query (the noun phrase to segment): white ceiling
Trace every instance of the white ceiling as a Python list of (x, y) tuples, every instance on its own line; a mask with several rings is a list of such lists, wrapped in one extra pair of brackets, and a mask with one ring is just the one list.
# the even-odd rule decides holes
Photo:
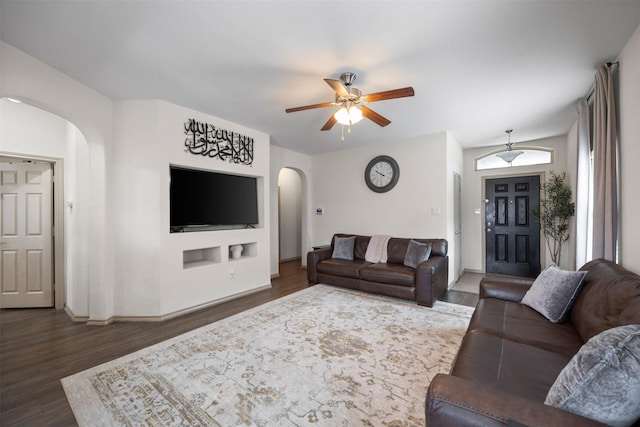
[[(513, 128), (512, 141), (516, 142), (565, 134), (575, 119), (575, 102), (589, 91), (596, 66), (615, 59), (640, 22), (640, 0), (490, 1), (150, 1), (126, 1), (0, 0), (0, 35), (2, 40), (26, 52), (113, 99), (163, 99), (271, 134), (273, 144), (310, 155), (365, 144), (386, 142), (449, 130), (464, 148), (505, 143), (504, 129)], [(334, 93), (322, 78), (338, 78), (344, 70), (357, 73), (355, 85), (366, 94), (413, 85), (416, 96), (373, 103), (368, 106), (393, 121), (384, 129), (365, 119), (340, 143), (340, 125), (327, 132), (319, 131), (333, 110), (329, 108), (286, 114), (284, 108), (333, 101)]]

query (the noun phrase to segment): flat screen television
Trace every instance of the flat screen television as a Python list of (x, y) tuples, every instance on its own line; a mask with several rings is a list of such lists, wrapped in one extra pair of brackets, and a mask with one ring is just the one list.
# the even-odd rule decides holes
[(194, 231), (206, 227), (228, 226), (232, 228), (240, 226), (250, 227), (258, 224), (258, 207), (257, 178), (179, 167), (170, 165), (170, 232)]

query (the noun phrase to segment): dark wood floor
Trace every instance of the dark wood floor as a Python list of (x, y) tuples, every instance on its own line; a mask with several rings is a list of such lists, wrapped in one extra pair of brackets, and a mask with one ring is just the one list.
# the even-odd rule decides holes
[(439, 300), (456, 304), (474, 307), (476, 306), (479, 300), (479, 294), (470, 292), (454, 290), (450, 290), (438, 299)]
[[(300, 261), (296, 260), (280, 264), (280, 277), (272, 280), (272, 288), (233, 300), (174, 319), (157, 323), (117, 323), (104, 327), (72, 322), (63, 311), (51, 309), (0, 309), (0, 426), (77, 426), (59, 379), (138, 350), (307, 287), (306, 270), (300, 267)], [(452, 294), (442, 299), (457, 303), (475, 306)]]

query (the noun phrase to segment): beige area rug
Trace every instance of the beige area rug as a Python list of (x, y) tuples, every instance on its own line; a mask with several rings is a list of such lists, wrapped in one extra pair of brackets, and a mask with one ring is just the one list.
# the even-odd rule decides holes
[(425, 394), (432, 377), (437, 373), (448, 372), (470, 318), (472, 308), (439, 302), (431, 309), (403, 301), (322, 285), (317, 285), (63, 379), (62, 383), (78, 423), (82, 426), (354, 426), (423, 426)]

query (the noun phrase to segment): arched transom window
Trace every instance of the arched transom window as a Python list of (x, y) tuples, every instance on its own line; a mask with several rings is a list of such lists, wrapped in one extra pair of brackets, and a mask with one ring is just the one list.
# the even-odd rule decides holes
[(552, 164), (554, 161), (554, 151), (552, 148), (540, 147), (531, 147), (520, 146), (512, 150), (523, 152), (517, 156), (513, 161), (508, 162), (496, 155), (505, 152), (504, 148), (487, 153), (475, 159), (475, 170), (481, 170), (503, 168), (543, 164)]

